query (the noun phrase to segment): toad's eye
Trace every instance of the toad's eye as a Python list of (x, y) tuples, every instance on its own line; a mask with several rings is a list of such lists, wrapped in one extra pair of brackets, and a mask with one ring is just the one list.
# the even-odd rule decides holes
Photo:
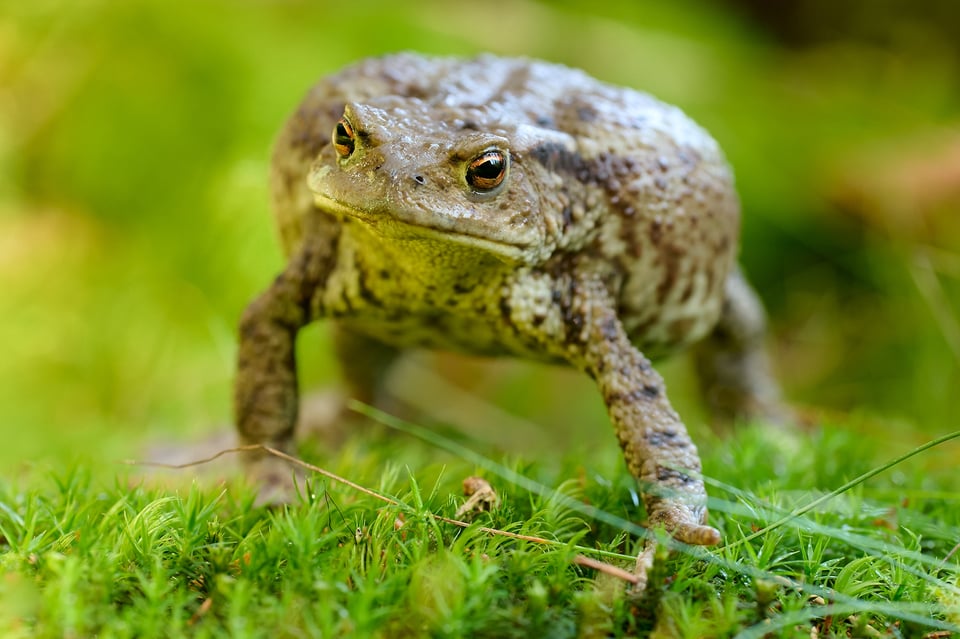
[(506, 175), (508, 163), (508, 157), (503, 151), (492, 149), (483, 152), (468, 164), (466, 172), (466, 180), (470, 187), (478, 191), (490, 191), (502, 183)]
[(349, 122), (346, 118), (341, 118), (336, 125), (333, 132), (332, 141), (334, 147), (338, 155), (342, 158), (347, 158), (354, 152), (355, 146), (355, 137), (353, 129)]

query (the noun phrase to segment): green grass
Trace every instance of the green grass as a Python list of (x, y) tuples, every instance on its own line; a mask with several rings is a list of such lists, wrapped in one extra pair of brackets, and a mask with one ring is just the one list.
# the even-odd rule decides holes
[[(870, 470), (861, 443), (843, 434), (797, 436), (797, 452), (779, 450), (762, 430), (745, 429), (717, 454), (706, 456), (713, 520), (724, 532), (724, 545), (716, 549), (679, 548), (670, 555), (649, 587), (660, 606), (640, 612), (623, 594), (624, 584), (574, 564), (581, 553), (627, 567), (640, 542), (634, 484), (613, 454), (591, 461), (569, 457), (554, 467), (517, 460), (500, 463), (473, 455), (464, 460), (400, 436), (349, 445), (330, 470), (398, 501), (395, 506), (318, 476), (298, 504), (272, 512), (252, 507), (251, 493), (242, 483), (207, 481), (178, 489), (131, 477), (103, 484), (81, 468), (51, 472), (0, 488), (0, 532), (3, 536), (0, 629), (4, 637), (295, 637), (299, 636), (442, 637), (645, 637), (656, 620), (655, 636), (809, 636), (813, 626), (824, 636), (921, 636), (937, 628), (960, 632), (960, 559), (955, 551), (960, 514), (957, 494), (932, 494), (902, 479), (911, 469), (908, 461), (852, 486), (808, 512), (758, 535), (751, 532), (810, 502), (809, 485), (843, 485), (858, 470)], [(502, 506), (463, 529), (438, 521), (435, 516), (451, 517), (461, 502), (461, 479), (477, 472), (485, 474), (501, 495)], [(555, 540), (553, 544), (532, 543), (482, 532), (480, 526)], [(826, 475), (819, 456), (854, 460)], [(435, 434), (432, 438), (453, 451), (462, 446)], [(497, 475), (523, 477), (524, 488)]]

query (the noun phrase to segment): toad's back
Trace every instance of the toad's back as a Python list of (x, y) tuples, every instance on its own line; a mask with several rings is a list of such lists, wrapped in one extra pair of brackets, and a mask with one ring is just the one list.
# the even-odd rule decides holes
[[(643, 93), (602, 83), (581, 72), (549, 63), (484, 56), (472, 60), (434, 59), (406, 54), (364, 61), (326, 78), (313, 88), (281, 135), (274, 159), (275, 208), (287, 253), (293, 253), (301, 242), (303, 221), (317, 209), (306, 178), (312, 164), (338, 165), (330, 134), (352, 104), (353, 126), (374, 155), (365, 170), (323, 176), (336, 200), (358, 211), (389, 205), (376, 211), (408, 226), (441, 231), (455, 244), (455, 237), (479, 238), (514, 248), (512, 270), (597, 268), (605, 270), (618, 299), (621, 322), (637, 344), (658, 350), (691, 342), (703, 337), (718, 319), (725, 281), (734, 263), (739, 223), (739, 210), (730, 172), (714, 140), (678, 110)], [(510, 173), (505, 191), (487, 199), (463, 188), (460, 145), (479, 135), (492, 135), (509, 143)], [(403, 290), (404, 278), (393, 278), (391, 298), (407, 300), (420, 297)], [(342, 233), (343, 215), (324, 215), (330, 238)], [(431, 274), (440, 290), (461, 275), (451, 272)], [(418, 272), (417, 286), (423, 286), (424, 269), (415, 264), (405, 267)], [(349, 306), (363, 315), (363, 299)]]

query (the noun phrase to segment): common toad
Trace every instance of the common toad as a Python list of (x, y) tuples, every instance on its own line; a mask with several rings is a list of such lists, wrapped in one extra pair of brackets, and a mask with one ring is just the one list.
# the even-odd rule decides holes
[[(321, 318), (331, 319), (347, 388), (356, 399), (374, 401), (390, 364), (407, 348), (420, 347), (566, 363), (591, 376), (601, 392), (630, 471), (639, 480), (649, 521), (689, 544), (716, 544), (720, 533), (706, 524), (706, 497), (697, 450), (667, 397), (663, 381), (646, 357), (693, 345), (707, 401), (722, 416), (765, 414), (777, 405), (777, 387), (769, 377), (762, 343), (765, 321), (761, 304), (736, 267), (740, 212), (731, 172), (715, 141), (680, 111), (643, 93), (602, 83), (577, 70), (532, 60), (482, 56), (468, 60), (401, 54), (362, 61), (319, 81), (281, 131), (272, 160), (272, 198), (289, 265), (247, 309), (240, 324), (239, 364), (235, 393), (236, 423), (243, 442), (289, 448), (299, 407), (294, 341), (302, 326)], [(290, 469), (266, 454), (252, 453), (247, 461), (257, 480), (275, 487), (292, 482)]]

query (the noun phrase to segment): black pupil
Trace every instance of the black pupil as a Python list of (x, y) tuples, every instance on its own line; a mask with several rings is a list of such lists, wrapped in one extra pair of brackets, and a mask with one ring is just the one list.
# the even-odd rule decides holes
[(335, 135), (337, 144), (353, 149), (353, 141), (352, 136), (343, 122), (338, 122), (336, 128)]
[(502, 172), (504, 167), (504, 161), (501, 155), (494, 153), (490, 153), (481, 157), (473, 167), (473, 175), (482, 179), (494, 180), (498, 178)]

